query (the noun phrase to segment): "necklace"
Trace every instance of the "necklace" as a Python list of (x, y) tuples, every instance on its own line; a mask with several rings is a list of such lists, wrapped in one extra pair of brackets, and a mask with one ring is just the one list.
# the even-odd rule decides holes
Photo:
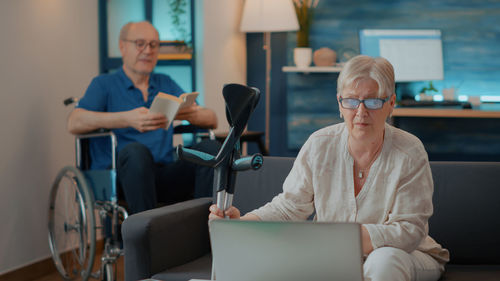
[[(383, 144), (383, 141), (379, 146), (377, 150), (370, 161), (369, 165), (365, 168), (364, 169), (358, 168), (358, 172), (357, 175), (359, 179), (363, 179), (365, 176), (366, 172), (368, 172), (376, 159), (382, 148)], [(357, 164), (356, 166), (356, 161), (354, 161), (354, 168), (356, 171)], [(350, 146), (349, 144), (348, 147), (349, 151), (351, 151)], [(351, 153), (352, 155), (352, 152)]]
[(364, 170), (360, 169), (358, 171), (358, 177), (359, 179), (363, 179), (364, 175), (364, 172), (368, 170), (369, 170), (369, 168), (367, 169), (362, 169)]

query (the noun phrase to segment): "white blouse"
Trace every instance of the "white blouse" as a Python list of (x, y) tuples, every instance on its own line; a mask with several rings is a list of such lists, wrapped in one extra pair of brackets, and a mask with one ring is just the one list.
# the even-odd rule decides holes
[(347, 149), (348, 129), (342, 123), (321, 129), (312, 134), (301, 149), (288, 176), (283, 185), (283, 192), (277, 196), (269, 203), (251, 213), (263, 220), (305, 220), (315, 211), (315, 220), (326, 222), (356, 222), (364, 225), (369, 233), (374, 248), (388, 246), (402, 249), (410, 253), (416, 249), (429, 254), (442, 264), (449, 260), (449, 252), (428, 236), (428, 220), (433, 211), (432, 201), (433, 181), (426, 151), (418, 138), (404, 131), (386, 124), (382, 151), (372, 165), (363, 187), (357, 196), (354, 195), (353, 167), (354, 161)]

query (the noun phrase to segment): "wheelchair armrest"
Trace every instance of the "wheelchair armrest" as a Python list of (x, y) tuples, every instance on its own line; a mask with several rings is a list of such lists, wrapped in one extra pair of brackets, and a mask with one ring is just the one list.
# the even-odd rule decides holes
[(174, 127), (174, 134), (193, 133), (201, 132), (206, 130), (191, 124), (186, 124), (188, 125), (178, 125)]
[(81, 134), (76, 135), (77, 138), (82, 138), (80, 139), (99, 137), (108, 136), (112, 136), (115, 134), (109, 129), (101, 128), (87, 133)]
[(201, 128), (195, 125), (189, 124), (185, 125), (178, 125), (174, 127), (174, 134), (179, 134), (190, 133), (194, 135), (202, 136), (204, 135), (211, 140), (215, 140), (215, 135), (213, 131), (211, 129), (207, 129)]
[(111, 168), (114, 169), (116, 168), (116, 152), (117, 142), (116, 135), (109, 129), (102, 128), (83, 134), (79, 134), (75, 136), (76, 157), (75, 158), (76, 162), (76, 166), (80, 168), (85, 170), (90, 168), (90, 161), (91, 161), (89, 149), (89, 143), (88, 139), (100, 137), (109, 137), (111, 144)]
[(208, 230), (208, 209), (212, 202), (212, 198), (200, 198), (146, 211), (129, 216), (122, 225), (122, 232), (125, 255), (125, 274), (126, 280), (136, 280), (148, 278), (157, 273), (172, 267), (187, 263), (208, 253), (210, 249)]

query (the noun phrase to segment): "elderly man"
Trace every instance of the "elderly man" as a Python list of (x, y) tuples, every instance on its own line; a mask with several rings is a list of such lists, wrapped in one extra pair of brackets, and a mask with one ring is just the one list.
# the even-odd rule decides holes
[[(158, 202), (173, 203), (196, 197), (211, 196), (213, 172), (210, 168), (200, 167), (173, 159), (173, 127), (166, 128), (167, 120), (164, 114), (148, 112), (152, 102), (159, 91), (178, 96), (184, 92), (169, 76), (152, 72), (156, 65), (159, 48), (159, 32), (148, 22), (135, 22), (124, 25), (120, 31), (119, 46), (123, 62), (122, 68), (113, 73), (100, 75), (92, 80), (84, 96), (68, 118), (68, 130), (74, 134), (87, 133), (99, 128), (109, 128), (116, 134), (118, 142), (118, 155), (117, 172), (118, 184), (128, 204), (129, 212), (134, 213), (153, 208)], [(179, 111), (175, 119), (188, 121), (192, 124), (204, 128), (217, 128), (216, 114), (211, 110), (195, 104)], [(106, 139), (95, 139), (90, 143), (91, 169), (104, 169), (110, 167), (111, 159), (109, 144)], [(218, 149), (218, 143), (206, 141), (197, 145), (195, 149), (214, 154)]]

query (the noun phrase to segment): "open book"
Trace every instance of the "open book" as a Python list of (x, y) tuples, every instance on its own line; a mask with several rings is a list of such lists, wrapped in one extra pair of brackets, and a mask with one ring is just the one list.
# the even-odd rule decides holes
[(179, 109), (190, 106), (195, 103), (195, 101), (199, 93), (198, 92), (186, 93), (179, 96), (179, 97), (161, 92), (159, 92), (153, 101), (149, 110), (153, 113), (163, 113), (166, 117), (168, 121), (166, 128), (167, 130), (172, 123)]

